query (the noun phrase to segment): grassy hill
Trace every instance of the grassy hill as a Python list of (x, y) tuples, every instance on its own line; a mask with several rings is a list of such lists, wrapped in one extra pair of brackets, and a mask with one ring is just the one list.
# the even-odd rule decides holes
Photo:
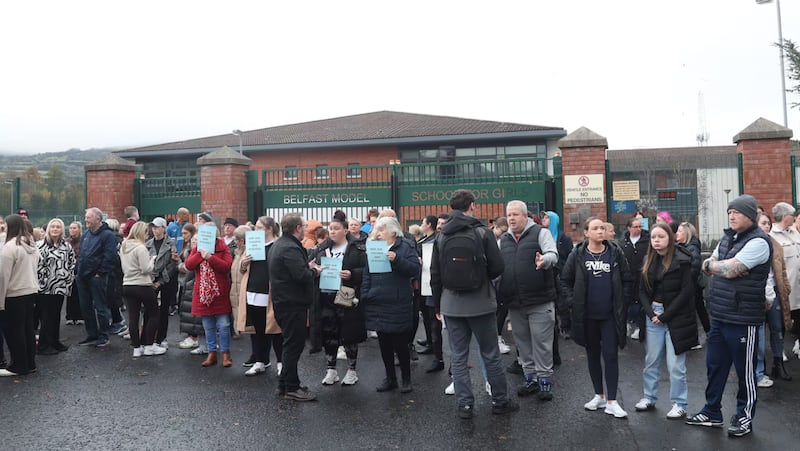
[(31, 167), (35, 167), (43, 176), (52, 166), (60, 166), (64, 171), (67, 180), (71, 182), (83, 181), (85, 177), (84, 164), (103, 158), (114, 149), (109, 148), (83, 150), (73, 149), (61, 152), (50, 152), (31, 155), (0, 155), (0, 175), (5, 178), (18, 176)]

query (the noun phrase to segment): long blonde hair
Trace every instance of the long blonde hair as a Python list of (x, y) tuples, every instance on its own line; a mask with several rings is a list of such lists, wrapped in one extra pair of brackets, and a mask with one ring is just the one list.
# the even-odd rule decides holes
[(134, 224), (129, 232), (127, 239), (123, 242), (122, 247), (122, 251), (125, 252), (128, 243), (132, 241), (136, 241), (140, 244), (145, 244), (147, 239), (147, 231), (148, 227), (146, 223), (139, 221)]

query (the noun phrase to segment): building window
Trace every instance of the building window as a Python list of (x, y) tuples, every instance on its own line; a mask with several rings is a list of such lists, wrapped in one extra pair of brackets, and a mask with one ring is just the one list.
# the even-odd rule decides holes
[(318, 179), (327, 179), (329, 178), (328, 169), (328, 165), (326, 164), (320, 164), (316, 165), (316, 173), (315, 178)]
[(358, 163), (348, 163), (347, 174), (347, 178), (361, 178), (361, 171), (360, 164)]
[(297, 168), (295, 165), (287, 165), (286, 167), (285, 165), (284, 179), (289, 181), (296, 180), (298, 179), (298, 175)]

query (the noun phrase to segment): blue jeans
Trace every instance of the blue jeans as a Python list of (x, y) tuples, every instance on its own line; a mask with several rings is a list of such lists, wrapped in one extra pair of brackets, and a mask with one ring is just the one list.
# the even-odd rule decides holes
[[(646, 324), (646, 351), (645, 364), (643, 372), (643, 385), (644, 397), (655, 402), (658, 398), (658, 386), (662, 357), (666, 354), (667, 367), (670, 374), (670, 399), (672, 403), (684, 409), (688, 407), (688, 388), (686, 374), (685, 352), (676, 356), (668, 328), (665, 324), (655, 324), (648, 318)], [(654, 302), (652, 306), (656, 315), (663, 313), (664, 309), (662, 304)]]
[(229, 352), (231, 335), (230, 330), (230, 314), (225, 313), (213, 316), (201, 316), (207, 344), (207, 348), (209, 352), (214, 352), (218, 351), (217, 334), (219, 334), (219, 351), (224, 352)]
[(474, 333), (478, 344), (478, 348), (486, 366), (488, 381), (492, 388), (492, 397), (493, 403), (502, 404), (508, 400), (507, 383), (499, 352), (496, 330), (496, 316), (494, 312), (486, 315), (475, 317), (457, 317), (449, 316), (445, 317), (451, 350), (451, 361), (454, 384), (458, 406), (474, 405), (474, 396), (471, 389), (471, 381), (468, 366), (470, 341)]
[(111, 322), (111, 312), (107, 300), (107, 290), (108, 276), (92, 276), (86, 277), (78, 277), (77, 282), (81, 311), (84, 321), (87, 338), (104, 340), (108, 339)]

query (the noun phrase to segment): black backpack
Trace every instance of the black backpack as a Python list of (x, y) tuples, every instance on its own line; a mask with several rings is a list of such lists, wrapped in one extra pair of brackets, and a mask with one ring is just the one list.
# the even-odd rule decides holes
[(447, 289), (458, 292), (469, 292), (481, 288), (487, 279), (486, 257), (483, 246), (483, 238), (486, 232), (484, 227), (461, 230), (454, 234), (447, 235), (441, 234), (437, 240), (442, 286)]

